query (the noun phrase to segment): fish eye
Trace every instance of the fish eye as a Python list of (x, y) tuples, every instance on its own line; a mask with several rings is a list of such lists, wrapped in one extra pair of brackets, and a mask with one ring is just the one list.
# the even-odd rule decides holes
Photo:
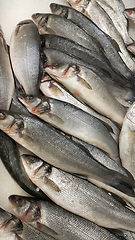
[(4, 113), (0, 113), (0, 120), (5, 120), (6, 118), (6, 114)]
[(34, 100), (34, 96), (30, 95), (26, 98), (29, 98), (27, 99), (31, 101)]
[(20, 197), (19, 197), (16, 202), (16, 203), (18, 207), (22, 207), (24, 203), (24, 200)]

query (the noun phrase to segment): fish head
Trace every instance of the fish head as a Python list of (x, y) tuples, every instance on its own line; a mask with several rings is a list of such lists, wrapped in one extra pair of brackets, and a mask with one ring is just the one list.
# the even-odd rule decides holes
[(25, 214), (28, 210), (30, 206), (30, 201), (27, 200), (27, 198), (17, 195), (10, 195), (8, 199), (9, 199), (9, 203), (10, 202), (13, 209), (19, 218), (23, 218), (23, 214), (24, 216)]
[(20, 233), (21, 233), (23, 229), (23, 225), (20, 219), (8, 212), (7, 212), (4, 210), (0, 208), (0, 231), (1, 229), (4, 230), (5, 228), (9, 230), (7, 231), (11, 231), (19, 234)]
[(49, 24), (50, 14), (49, 14), (36, 13), (32, 15), (32, 18), (35, 24), (36, 24), (40, 34), (50, 33), (47, 31), (51, 31), (49, 27)]
[(0, 129), (4, 131), (8, 130), (13, 123), (15, 119), (14, 116), (11, 115), (4, 111), (5, 112), (0, 112)]
[(55, 14), (65, 18), (68, 18), (68, 8), (65, 7), (65, 6), (54, 3), (51, 3), (50, 6), (50, 8), (53, 14)]
[(58, 67), (53, 66), (49, 66), (45, 68), (45, 71), (55, 79), (63, 78), (67, 77), (66, 78), (75, 76), (76, 75), (80, 72), (79, 67), (77, 65), (73, 65), (68, 64)]
[(44, 96), (55, 98), (53, 97), (58, 97), (62, 95), (63, 95), (63, 94), (58, 85), (56, 82), (57, 81), (51, 80), (49, 81), (41, 81), (40, 84), (40, 90), (46, 95)]
[(36, 178), (38, 179), (44, 177), (49, 173), (49, 169), (51, 169), (51, 166), (48, 164), (44, 162), (44, 161), (37, 157), (24, 154), (20, 157), (22, 157), (22, 159), (25, 169), (27, 173), (30, 178)]

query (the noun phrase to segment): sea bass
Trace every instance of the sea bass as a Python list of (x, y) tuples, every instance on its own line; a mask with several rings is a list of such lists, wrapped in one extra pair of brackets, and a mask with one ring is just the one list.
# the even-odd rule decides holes
[(36, 158), (27, 157), (23, 157), (23, 160), (26, 171), (32, 181), (50, 197), (55, 203), (69, 211), (87, 219), (94, 222), (99, 225), (105, 227), (109, 228), (124, 229), (129, 230), (135, 232), (134, 226), (135, 220), (135, 212), (133, 212), (122, 205), (106, 192), (102, 189), (101, 189), (90, 183), (85, 180), (79, 178), (68, 173), (50, 166), (40, 159)]
[(129, 170), (135, 179), (135, 104), (134, 102), (127, 112), (124, 119), (120, 135), (119, 144), (120, 152), (120, 156), (122, 161), (122, 165)]
[(14, 86), (14, 80), (11, 68), (9, 57), (8, 50), (4, 36), (1, 26), (0, 27), (0, 109), (9, 110), (12, 99), (14, 92), (15, 87)]
[[(120, 71), (120, 73), (132, 82), (134, 83), (135, 79), (135, 78), (125, 64), (118, 53), (118, 50), (119, 48), (116, 42), (110, 38), (110, 36), (105, 33), (93, 22), (83, 14), (75, 9), (71, 8), (67, 6), (54, 3), (51, 3), (50, 5), (51, 11), (55, 14), (59, 15), (62, 17), (67, 19), (71, 21), (80, 27), (90, 35), (91, 35), (97, 39), (99, 41), (103, 48), (104, 49), (104, 53), (109, 60), (111, 64), (118, 74)], [(79, 4), (76, 0), (74, 4)], [(80, 1), (79, 1), (80, 3), (82, 2)]]
[(32, 20), (24, 20), (26, 21), (19, 22), (15, 28), (12, 34), (10, 44), (10, 53), (13, 69), (16, 77), (20, 83), (23, 87), (26, 94), (30, 94), (37, 95), (37, 94), (39, 90), (39, 75), (40, 55), (40, 38), (37, 27), (36, 26), (33, 22)]
[(9, 196), (9, 200), (11, 204), (13, 209), (17, 215), (18, 217), (22, 219), (36, 228), (39, 228), (39, 230), (43, 231), (49, 235), (50, 234), (56, 238), (54, 239), (63, 240), (63, 239), (70, 240), (88, 240), (88, 238), (95, 240), (99, 240), (101, 238), (104, 240), (109, 239), (114, 240), (118, 238), (105, 229), (81, 217), (76, 215), (69, 212), (57, 205), (52, 202), (37, 200), (30, 198), (14, 195)]
[[(78, 146), (79, 145), (49, 125), (33, 116), (32, 118), (27, 116), (22, 115), (18, 115), (5, 112), (0, 114), (0, 129), (1, 129), (12, 138), (21, 145), (32, 152), (39, 157), (50, 164), (69, 172), (80, 175), (87, 179), (91, 181), (97, 180), (111, 187), (111, 191), (117, 192), (116, 191), (117, 188), (122, 194), (122, 192), (129, 195), (129, 196), (134, 197), (134, 193), (133, 189), (131, 189), (135, 187), (135, 181), (115, 171), (109, 169), (97, 161), (86, 151)], [(117, 158), (117, 163), (119, 160)]]
[(92, 115), (101, 120), (104, 125), (107, 126), (107, 127), (110, 133), (117, 143), (118, 143), (119, 133), (120, 131), (118, 127), (109, 119), (101, 115), (88, 106), (83, 104), (74, 97), (65, 89), (57, 82), (53, 79), (47, 74), (45, 74), (45, 75), (41, 81), (40, 84), (40, 89), (42, 92), (46, 97), (50, 97), (55, 99), (67, 102), (72, 104), (86, 112)]
[(68, 64), (61, 67), (49, 66), (45, 68), (45, 71), (59, 82), (65, 86), (76, 98), (83, 102), (87, 104), (101, 114), (120, 124), (121, 125), (123, 121), (126, 111), (122, 105), (115, 99), (102, 80), (93, 72), (91, 70), (81, 66)]
[(64, 132), (70, 135), (72, 135), (90, 144), (92, 144), (102, 149), (108, 153), (113, 159), (114, 154), (116, 160), (119, 156), (118, 150), (118, 146), (111, 135), (108, 130), (101, 121), (92, 115), (69, 103), (59, 100), (51, 98), (47, 98), (43, 96), (35, 97), (27, 95), (23, 96), (20, 96), (19, 99), (27, 108), (31, 113), (37, 116), (42, 119), (42, 120), (47, 122)]

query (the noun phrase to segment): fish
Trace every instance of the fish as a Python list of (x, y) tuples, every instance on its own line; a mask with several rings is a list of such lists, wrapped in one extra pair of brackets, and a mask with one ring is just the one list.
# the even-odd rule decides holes
[(100, 188), (84, 180), (54, 167), (46, 163), (40, 159), (31, 157), (25, 155), (23, 158), (23, 162), (27, 173), (32, 181), (53, 200), (52, 201), (65, 209), (69, 211), (95, 223), (102, 227), (120, 229), (124, 229), (135, 232), (134, 226), (135, 218), (135, 212), (128, 209), (121, 204), (113, 198), (107, 192)]
[(0, 209), (0, 239), (3, 240), (37, 240), (35, 239), (43, 240), (41, 239), (48, 240), (54, 240), (54, 238), (50, 237), (44, 233), (44, 234), (26, 223), (25, 222), (20, 220), (19, 218), (12, 214), (8, 212), (1, 208)]
[[(78, 43), (86, 48), (91, 49), (95, 52), (96, 56), (99, 57), (99, 56), (103, 57), (104, 53), (104, 51), (101, 45), (97, 40), (97, 39), (92, 36), (88, 35), (83, 29), (77, 26), (77, 25), (70, 21), (57, 15), (53, 14), (36, 13), (32, 15), (32, 18), (35, 24), (36, 24), (40, 34), (51, 34), (58, 35), (63, 37), (68, 38), (73, 41)], [(73, 33), (76, 32), (76, 34)], [(70, 31), (70, 36), (69, 34)]]
[[(83, 13), (88, 17), (104, 32), (110, 36), (110, 37), (116, 41), (119, 47), (119, 53), (121, 57), (129, 69), (133, 72), (135, 71), (135, 64), (127, 50), (124, 42), (122, 38), (117, 30), (114, 25), (111, 19), (105, 11), (96, 0), (91, 0), (86, 8), (83, 8)], [(99, 20), (103, 19), (102, 20), (102, 21)]]
[(60, 240), (64, 239), (69, 240), (73, 239), (74, 240), (87, 240), (88, 238), (98, 240), (101, 238), (104, 239), (109, 239), (114, 240), (119, 239), (112, 234), (107, 230), (87, 220), (70, 212), (69, 212), (52, 202), (38, 200), (27, 198), (29, 197), (24, 197), (17, 195), (11, 195), (10, 197), (9, 195), (9, 200), (13, 209), (18, 216), (18, 217), (22, 219), (36, 228), (40, 228), (45, 231), (44, 232), (49, 234), (51, 231), (55, 238)]
[(119, 155), (118, 150), (118, 146), (117, 144), (103, 123), (98, 119), (92, 115), (87, 113), (79, 108), (67, 102), (51, 98), (47, 98), (43, 96), (36, 97), (29, 95), (23, 95), (18, 98), (30, 112), (31, 113), (35, 115), (44, 121), (48, 122), (48, 123), (64, 132), (68, 134), (76, 137), (86, 142), (94, 145), (97, 146), (102, 149), (106, 152), (112, 157), (113, 157), (115, 152), (115, 160)]
[(100, 43), (102, 46), (104, 50), (104, 53), (110, 62), (112, 66), (117, 73), (117, 74), (120, 73), (131, 82), (134, 83), (135, 79), (133, 78), (135, 78), (131, 71), (129, 70), (123, 61), (118, 53), (119, 48), (117, 44), (110, 36), (105, 33), (93, 22), (86, 16), (80, 12), (73, 8), (67, 6), (54, 3), (51, 3), (50, 5), (51, 11), (55, 14), (59, 15), (64, 18), (66, 18), (76, 24), (89, 34), (96, 38)]
[(26, 94), (30, 94), (37, 95), (39, 90), (39, 81), (40, 61), (40, 36), (37, 28), (33, 21), (28, 19), (23, 21), (19, 22), (12, 33), (11, 37), (10, 46), (10, 54), (13, 70), (16, 77), (22, 86)]
[(6, 240), (24, 240), (18, 235), (22, 232), (23, 226), (21, 220), (14, 215), (8, 212), (1, 208), (0, 209), (0, 239), (3, 240), (3, 239)]
[(130, 171), (134, 178), (135, 176), (135, 149), (134, 145), (135, 137), (135, 101), (130, 108), (128, 110), (125, 116), (120, 134), (119, 139), (119, 143), (120, 157), (122, 161), (122, 165), (129, 171)]
[(58, 67), (51, 65), (45, 68), (45, 71), (50, 75), (56, 80), (65, 86), (76, 98), (85, 103), (101, 114), (107, 117), (116, 122), (120, 125), (122, 124), (126, 111), (122, 105), (115, 99), (104, 83), (101, 78), (100, 78), (93, 72), (91, 70), (81, 66), (77, 65), (66, 64), (61, 67)]
[(51, 34), (43, 34), (45, 35), (41, 35), (42, 47), (41, 52), (44, 51), (44, 48), (50, 49), (54, 49), (59, 50), (59, 51), (85, 62), (96, 67), (101, 71), (109, 78), (110, 78), (110, 84), (112, 89), (112, 85), (114, 85), (119, 88), (120, 88), (120, 83), (121, 83), (123, 87), (128, 84), (129, 85), (130, 85), (128, 81), (125, 80), (126, 84), (125, 85), (124, 82), (124, 77), (115, 72), (112, 68), (108, 59), (104, 56), (95, 56), (95, 54), (92, 49), (92, 51), (88, 49), (87, 49), (71, 40), (63, 37)]
[(133, 7), (134, 8), (130, 8), (124, 9), (124, 13), (127, 19), (131, 20), (134, 24), (135, 22), (135, 8)]
[(87, 112), (92, 115), (101, 120), (104, 125), (107, 126), (108, 129), (110, 133), (117, 143), (118, 143), (119, 135), (120, 131), (119, 129), (112, 121), (105, 117), (101, 115), (88, 106), (83, 104), (74, 97), (65, 89), (57, 82), (53, 79), (47, 74), (45, 74), (45, 75), (41, 81), (40, 84), (40, 89), (42, 92), (46, 97), (50, 97), (56, 99), (70, 103), (78, 107), (84, 111)]
[[(0, 112), (0, 129), (12, 138), (18, 143), (42, 159), (52, 165), (68, 172), (79, 175), (88, 180), (93, 181), (101, 182), (108, 187), (110, 186), (111, 191), (117, 192), (116, 191), (117, 188), (122, 195), (122, 192), (132, 197), (134, 197), (134, 193), (133, 189), (131, 189), (135, 187), (135, 181), (115, 171), (109, 169), (97, 161), (86, 151), (78, 146), (79, 145), (64, 135), (59, 131), (55, 129), (46, 123), (38, 119), (33, 116), (32, 118), (28, 116), (12, 114), (7, 112)], [(120, 159), (117, 159), (118, 164)]]
[(119, 32), (126, 45), (129, 44), (131, 44), (133, 41), (129, 35), (128, 31), (127, 30), (127, 20), (124, 14), (124, 12), (119, 11), (119, 14), (116, 12), (115, 11), (106, 1), (107, 0), (97, 0), (97, 1), (100, 5), (105, 11), (111, 19), (118, 32)]
[(0, 109), (9, 110), (12, 99), (14, 92), (15, 88), (14, 84), (14, 80), (11, 68), (9, 56), (8, 51), (8, 49), (1, 26), (0, 27)]
[(16, 142), (12, 139), (6, 134), (2, 131), (0, 131), (0, 158), (7, 170), (12, 177), (22, 189), (31, 195), (41, 199), (46, 199), (47, 196), (35, 186), (30, 180), (28, 176), (25, 171), (21, 158)]

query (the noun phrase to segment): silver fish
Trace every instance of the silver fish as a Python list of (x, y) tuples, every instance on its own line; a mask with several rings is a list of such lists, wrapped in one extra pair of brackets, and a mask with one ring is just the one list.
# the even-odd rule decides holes
[[(13, 209), (18, 216), (19, 218), (23, 218), (23, 220), (27, 222), (36, 228), (40, 228), (45, 231), (44, 232), (49, 234), (50, 233), (55, 236), (55, 239), (62, 240), (64, 239), (69, 240), (88, 240), (88, 238), (96, 240), (103, 239), (103, 240), (108, 239), (114, 240), (118, 238), (105, 229), (85, 219), (71, 213), (60, 207), (52, 202), (43, 201), (39, 200), (39, 201), (25, 197), (23, 197), (15, 195), (10, 195), (9, 200), (11, 204)], [(21, 202), (21, 204), (18, 203)]]
[(12, 138), (21, 145), (32, 152), (39, 157), (50, 164), (69, 172), (80, 175), (87, 179), (91, 181), (95, 181), (96, 180), (101, 182), (109, 187), (110, 186), (111, 191), (117, 192), (116, 191), (118, 188), (118, 192), (122, 194), (122, 192), (134, 198), (134, 193), (133, 189), (131, 189), (135, 187), (135, 181), (115, 171), (109, 169), (94, 159), (88, 152), (81, 148), (73, 141), (50, 126), (44, 122), (39, 120), (33, 116), (32, 118), (27, 116), (21, 115), (16, 115), (9, 113), (0, 113), (0, 129), (1, 129)]
[(101, 121), (92, 115), (87, 113), (84, 111), (73, 105), (69, 103), (51, 98), (39, 97), (35, 97), (27, 95), (23, 96), (19, 97), (19, 99), (27, 108), (31, 113), (37, 116), (42, 119), (42, 120), (47, 122), (64, 132), (70, 135), (72, 135), (90, 144), (92, 144), (102, 149), (106, 152), (113, 158), (114, 154), (115, 155), (114, 159), (117, 159), (119, 156), (117, 143), (114, 140), (108, 130)]
[(131, 172), (134, 178), (135, 176), (135, 104), (134, 102), (127, 112), (124, 119), (120, 135), (119, 143), (120, 155), (122, 161), (122, 165)]
[(14, 92), (14, 80), (11, 68), (9, 57), (8, 50), (4, 36), (1, 26), (0, 27), (0, 109), (9, 110), (11, 102)]
[(119, 14), (116, 13), (112, 6), (110, 6), (106, 0), (96, 0), (100, 5), (106, 12), (108, 15), (112, 20), (114, 25), (120, 34), (123, 39), (125, 43), (125, 44), (129, 44), (133, 42), (133, 40), (131, 39), (127, 30), (127, 24), (124, 23), (128, 21), (127, 20), (125, 17), (124, 12), (119, 11)]
[(0, 209), (0, 239), (3, 240), (23, 240), (18, 234), (22, 233), (23, 227), (21, 220), (19, 219), (15, 216), (8, 212), (7, 212), (1, 208)]
[[(116, 41), (119, 46), (119, 53), (121, 57), (129, 69), (134, 72), (135, 70), (135, 64), (127, 50), (123, 40), (119, 33), (115, 27), (112, 21), (108, 15), (105, 11), (98, 3), (96, 0), (91, 0), (88, 5), (86, 9), (83, 9), (83, 13), (89, 17), (98, 27)], [(101, 20), (102, 18), (102, 22)]]
[(10, 44), (10, 53), (13, 69), (16, 77), (25, 90), (26, 94), (30, 94), (37, 95), (37, 94), (39, 90), (39, 75), (40, 55), (40, 38), (37, 27), (36, 26), (33, 22), (32, 20), (26, 20), (17, 24), (12, 34)]
[(126, 17), (130, 20), (135, 23), (135, 8), (128, 8), (126, 9), (125, 9), (124, 13)]
[(57, 67), (51, 66), (45, 68), (45, 71), (59, 82), (65, 86), (76, 98), (83, 102), (84, 102), (97, 111), (105, 116), (118, 123), (121, 125), (123, 121), (126, 111), (123, 107), (113, 96), (108, 89), (104, 83), (95, 73), (84, 67), (76, 65), (72, 65), (68, 64), (61, 67)]
[[(36, 13), (32, 15), (32, 18), (34, 22), (37, 26), (40, 33), (41, 34), (47, 34), (45, 33), (55, 34), (63, 37), (68, 38), (72, 40), (85, 47), (85, 48), (92, 49), (95, 53), (98, 59), (99, 56), (103, 57), (104, 56), (104, 52), (102, 47), (100, 43), (94, 37), (89, 35), (81, 28), (72, 22), (57, 15), (53, 14), (46, 14), (40, 13)], [(77, 32), (76, 33), (76, 34), (73, 33)], [(70, 31), (70, 35), (69, 33)]]
[[(86, 112), (87, 112), (92, 115), (101, 120), (105, 126), (108, 126), (109, 128), (108, 129), (110, 133), (117, 143), (118, 143), (119, 133), (120, 131), (118, 127), (109, 119), (101, 115), (88, 106), (83, 104), (74, 97), (65, 89), (57, 82), (50, 77), (50, 76), (46, 74), (40, 83), (40, 89), (45, 96), (49, 97), (63, 101), (70, 103), (81, 109)], [(110, 131), (109, 129), (110, 128)]]
[(122, 205), (106, 192), (102, 189), (101, 189), (90, 183), (85, 180), (81, 179), (61, 170), (52, 167), (44, 162), (40, 159), (28, 157), (23, 157), (24, 166), (31, 180), (43, 191), (56, 203), (60, 206), (71, 212), (83, 217), (101, 226), (109, 228), (124, 229), (129, 230), (135, 232), (134, 226), (135, 222), (135, 212), (133, 212)]
[[(66, 18), (76, 24), (84, 30), (90, 35), (91, 35), (97, 39), (99, 41), (103, 48), (106, 56), (109, 60), (111, 64), (116, 71), (121, 73), (123, 75), (128, 79), (133, 82), (135, 81), (134, 77), (131, 73), (131, 72), (127, 67), (121, 58), (117, 51), (119, 48), (115, 41), (106, 34), (96, 25), (88, 18), (83, 14), (81, 12), (77, 11), (74, 9), (67, 6), (62, 5), (54, 3), (51, 3), (50, 5), (51, 11), (55, 14), (59, 15), (62, 17)], [(76, 0), (74, 4), (78, 4), (81, 3), (81, 1), (78, 2)]]

